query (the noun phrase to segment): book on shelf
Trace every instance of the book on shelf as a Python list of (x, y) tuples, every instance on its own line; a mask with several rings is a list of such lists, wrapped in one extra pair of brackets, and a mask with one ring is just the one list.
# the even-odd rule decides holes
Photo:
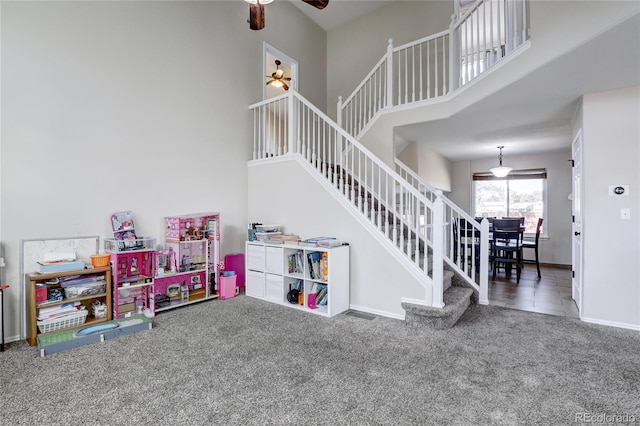
[(310, 238), (307, 238), (301, 241), (300, 245), (317, 246), (318, 246), (322, 244), (329, 244), (330, 241), (336, 241), (336, 238), (332, 237), (314, 237)]
[(298, 252), (288, 255), (288, 273), (302, 274), (304, 270), (303, 261), (303, 252), (299, 251)]
[(346, 244), (345, 243), (336, 239), (326, 239), (324, 240), (318, 241), (317, 246), (321, 247), (330, 248), (341, 246)]
[(325, 284), (316, 283), (315, 286), (315, 293), (316, 295), (315, 300), (315, 304), (318, 306), (325, 306), (327, 305), (328, 297), (328, 286)]
[(307, 254), (308, 261), (309, 267), (309, 277), (312, 279), (321, 279), (322, 275), (320, 262), (322, 254), (321, 252), (311, 252)]
[(310, 243), (314, 243), (316, 244), (320, 242), (321, 241), (330, 240), (334, 240), (337, 238), (333, 237), (314, 237), (310, 238), (307, 238), (303, 241)]
[(272, 240), (280, 240), (284, 242), (291, 242), (291, 241), (295, 242), (299, 240), (301, 238), (297, 235), (293, 234), (283, 234), (281, 235), (274, 235), (269, 238)]

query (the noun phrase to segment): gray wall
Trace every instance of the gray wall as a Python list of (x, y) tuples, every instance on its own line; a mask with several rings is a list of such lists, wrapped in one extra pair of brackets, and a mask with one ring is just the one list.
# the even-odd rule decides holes
[[(640, 173), (640, 128), (638, 122), (640, 115), (640, 87), (636, 87), (601, 93), (588, 94), (583, 97), (582, 114), (583, 148), (583, 225), (582, 230), (584, 257), (583, 262), (583, 306), (581, 317), (585, 320), (629, 327), (640, 330)], [(612, 197), (607, 194), (610, 185), (629, 185), (629, 195), (625, 197)], [(630, 208), (631, 220), (621, 220), (620, 208)]]
[(251, 31), (247, 23), (248, 5), (243, 1), (182, 2), (2, 2), (2, 98), (0, 239), (4, 244), (7, 269), (7, 338), (17, 338), (21, 303), (20, 240), (91, 235), (112, 236), (108, 216), (118, 210), (132, 210), (141, 235), (154, 237), (163, 242), (163, 216), (208, 211), (221, 212), (223, 254), (244, 250), (247, 218), (247, 185), (246, 162), (250, 158), (253, 129), (248, 105), (261, 99), (265, 77), (262, 70), (263, 40), (299, 61), (300, 92), (322, 109), (326, 100), (326, 33), (289, 2), (277, 2), (267, 7), (265, 30)]
[(452, 190), (452, 166), (450, 161), (424, 144), (420, 144), (413, 142), (406, 146), (402, 151), (397, 154), (397, 158), (428, 183), (434, 187), (443, 191), (448, 192)]

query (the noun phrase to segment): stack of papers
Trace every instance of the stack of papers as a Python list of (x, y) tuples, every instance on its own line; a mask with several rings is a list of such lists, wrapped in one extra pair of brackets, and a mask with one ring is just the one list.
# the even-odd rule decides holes
[(75, 270), (80, 270), (85, 268), (84, 262), (76, 259), (76, 255), (75, 252), (53, 252), (44, 254), (44, 260), (37, 263), (40, 265), (40, 273), (46, 273), (61, 272)]
[(37, 320), (40, 321), (51, 319), (56, 319), (76, 314), (80, 310), (85, 310), (84, 304), (83, 306), (81, 302), (69, 302), (61, 305), (43, 308), (38, 309)]

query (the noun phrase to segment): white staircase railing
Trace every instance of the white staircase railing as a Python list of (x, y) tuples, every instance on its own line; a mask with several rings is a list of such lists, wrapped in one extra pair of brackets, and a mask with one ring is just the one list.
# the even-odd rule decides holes
[(286, 94), (251, 105), (254, 120), (253, 159), (260, 160), (285, 155), (300, 155), (327, 180), (352, 208), (359, 212), (363, 221), (401, 253), (406, 265), (420, 272), (421, 281), (425, 289), (425, 303), (435, 307), (443, 307), (443, 257), (448, 249), (444, 244), (445, 226), (444, 219), (446, 211), (444, 202), (437, 197), (433, 202), (420, 193), (410, 184), (297, 92), (291, 90)]
[(346, 100), (338, 98), (336, 122), (350, 134), (358, 137), (381, 111), (391, 108), (444, 97), (465, 85), (499, 62), (529, 39), (529, 0), (477, 0), (461, 17), (453, 16), (450, 29), (395, 48), (390, 38), (385, 54)]
[(434, 187), (430, 185), (416, 173), (399, 160), (395, 159), (396, 169), (399, 175), (431, 201), (437, 198), (442, 202), (444, 210), (443, 218), (444, 224), (443, 242), (444, 246), (443, 260), (463, 279), (479, 292), (479, 303), (488, 305), (488, 275), (489, 253), (489, 225), (487, 220), (480, 221), (470, 216)]

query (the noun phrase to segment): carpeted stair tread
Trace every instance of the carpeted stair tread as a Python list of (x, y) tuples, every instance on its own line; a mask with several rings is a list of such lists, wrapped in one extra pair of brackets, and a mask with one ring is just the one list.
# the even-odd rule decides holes
[(452, 285), (452, 280), (454, 276), (453, 272), (448, 270), (444, 270), (443, 273), (443, 292), (447, 292), (447, 291)]
[(426, 306), (403, 302), (401, 307), (406, 311), (405, 322), (408, 324), (426, 326), (435, 329), (447, 329), (452, 327), (463, 314), (469, 305), (473, 294), (473, 290), (463, 287), (452, 286), (443, 294), (444, 308), (438, 308)]

